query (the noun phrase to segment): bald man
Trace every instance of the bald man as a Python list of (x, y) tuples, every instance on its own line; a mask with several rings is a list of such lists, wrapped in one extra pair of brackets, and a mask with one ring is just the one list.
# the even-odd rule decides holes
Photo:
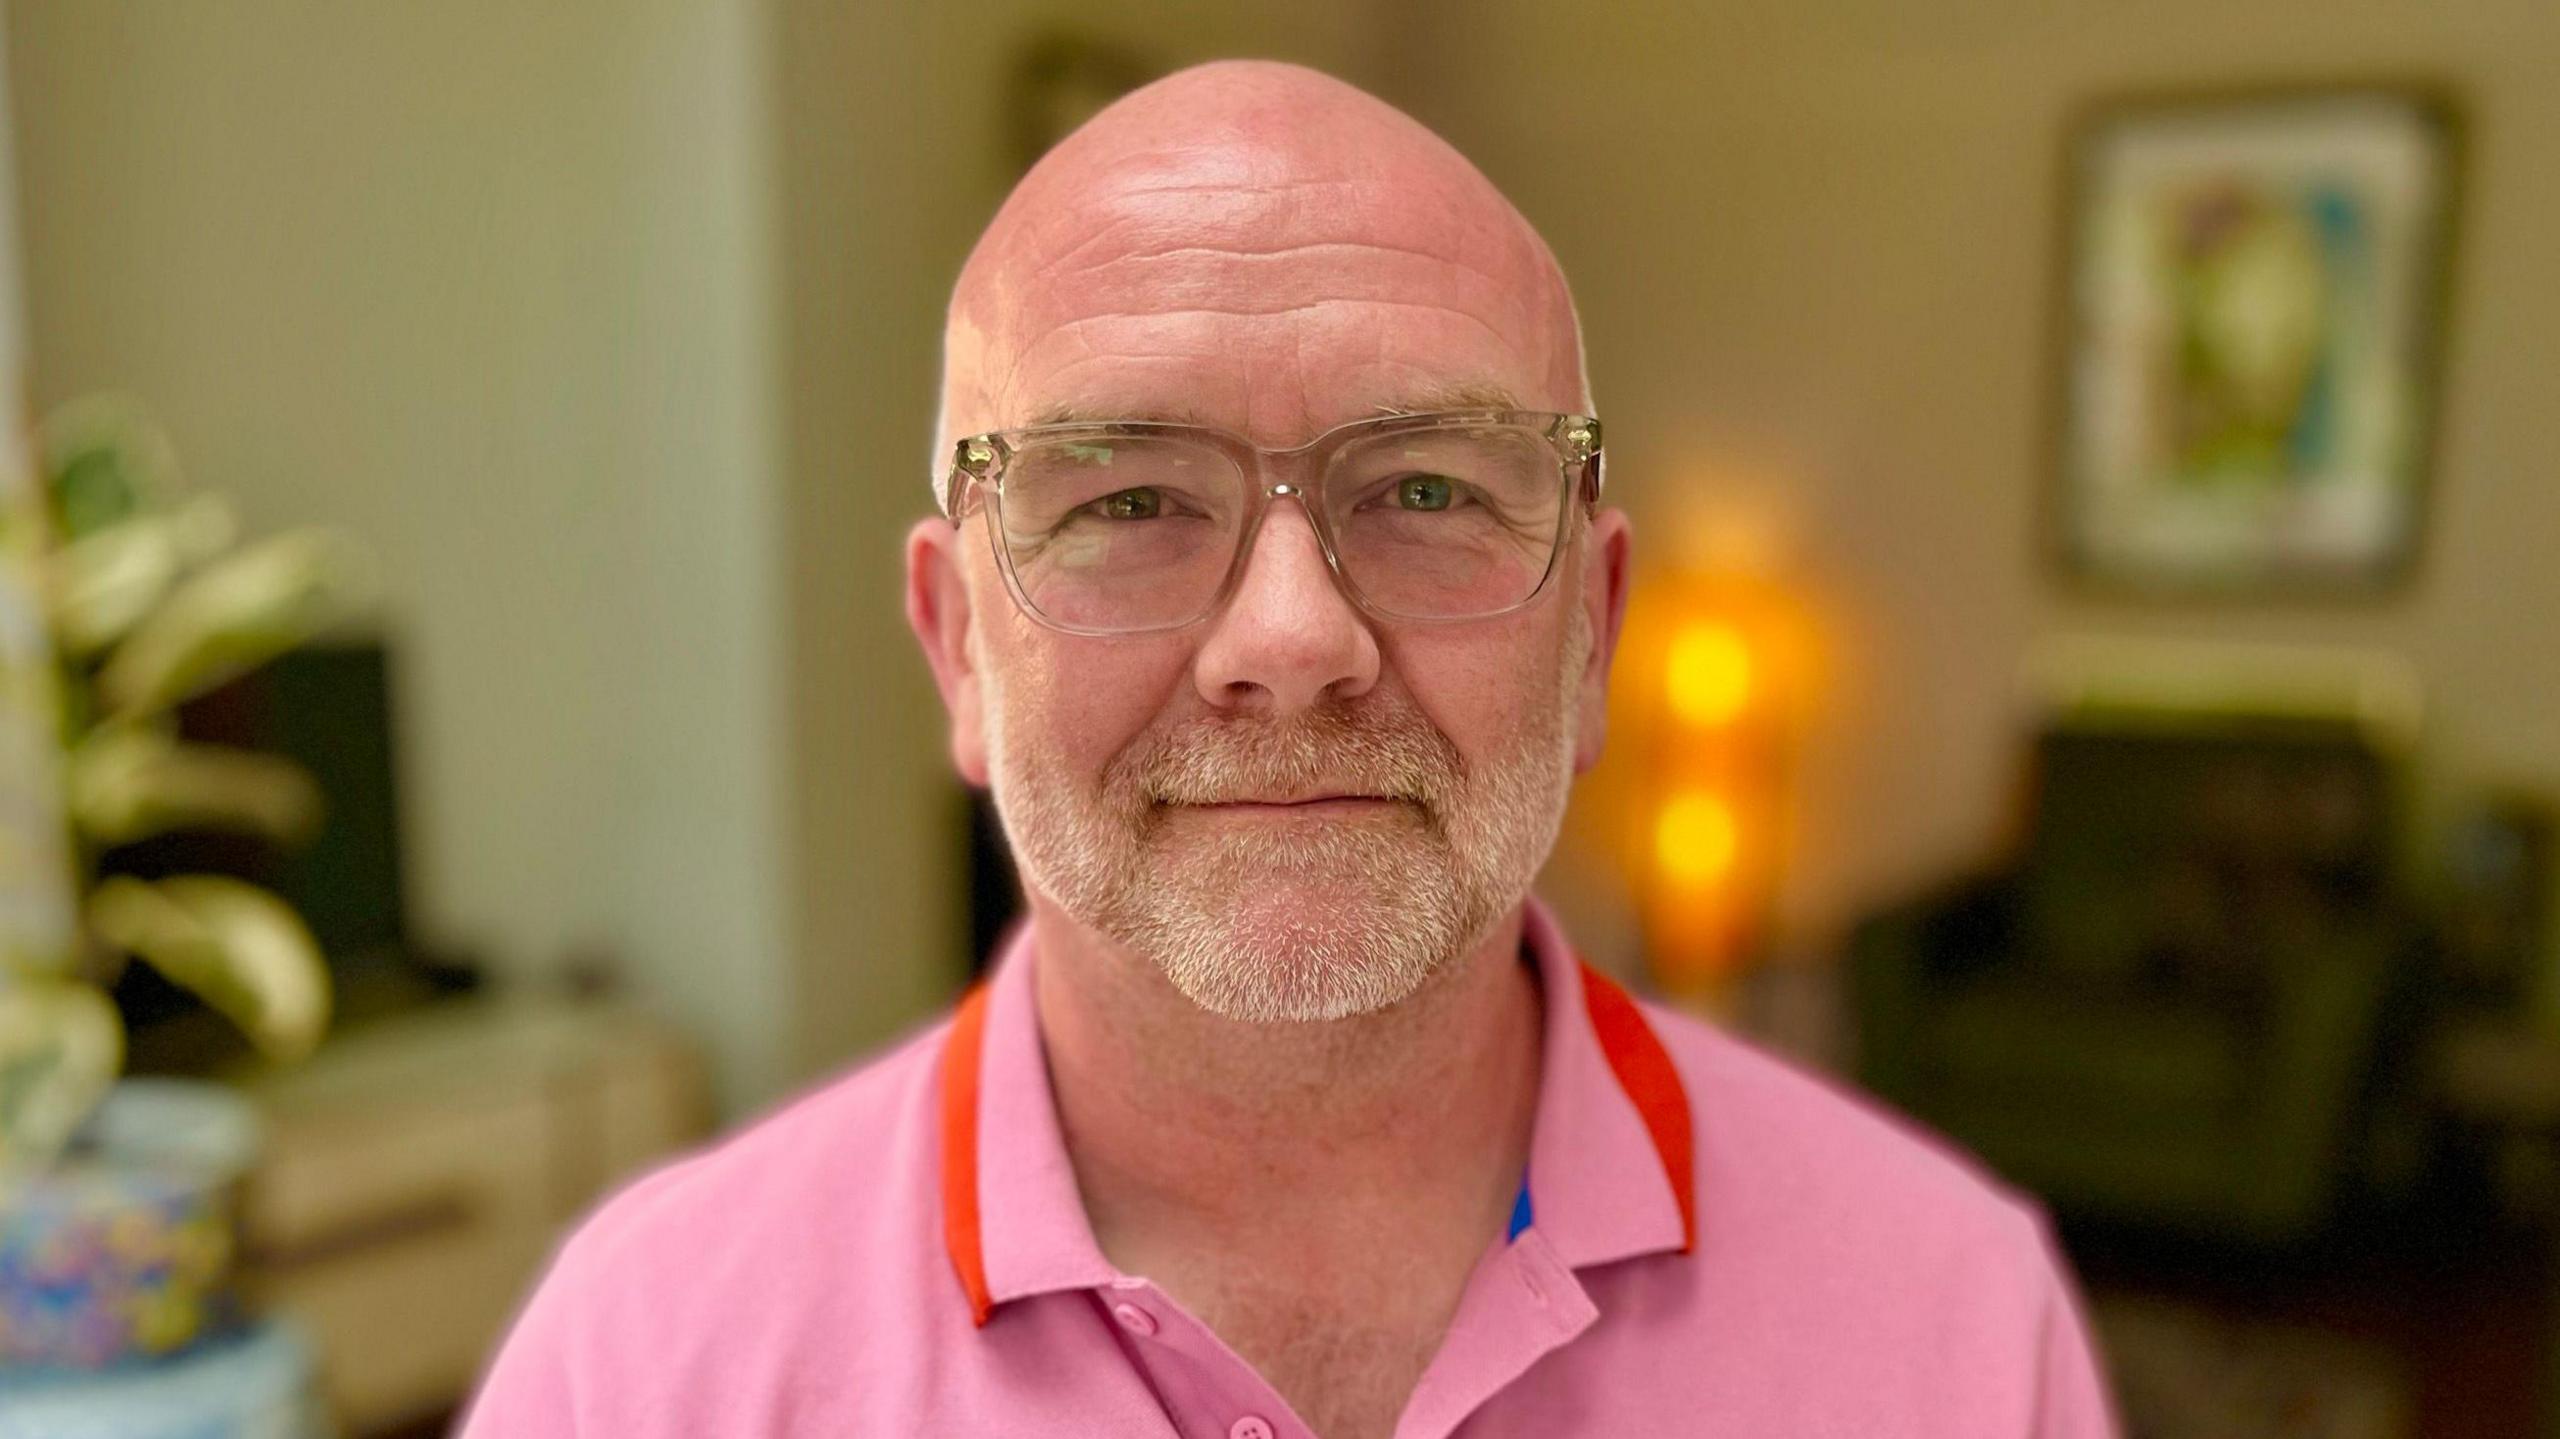
[(954, 768), (993, 793), (1024, 878), (1029, 914), (984, 984), (933, 1030), (607, 1202), (562, 1249), (485, 1380), (470, 1436), (1176, 1436), (1221, 1439), (1604, 1435), (2086, 1436), (2112, 1427), (2077, 1303), (2036, 1210), (1935, 1145), (1716, 1030), (1640, 1003), (1582, 963), (1529, 886), (1554, 841), (1572, 779), (1600, 753), (1606, 680), (1628, 582), (1629, 522), (1601, 504), (1601, 443), (1566, 281), (1536, 232), (1461, 155), (1396, 111), (1336, 81), (1290, 66), (1232, 63), (1186, 71), (1125, 98), (1060, 145), (1022, 181), (971, 254), (951, 300), (932, 516), (908, 536), (906, 609), (947, 708)]

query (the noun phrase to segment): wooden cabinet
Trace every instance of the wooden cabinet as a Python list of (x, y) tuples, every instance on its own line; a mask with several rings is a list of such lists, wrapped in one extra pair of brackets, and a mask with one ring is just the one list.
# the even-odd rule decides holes
[(607, 1188), (706, 1134), (710, 1107), (698, 1052), (670, 1028), (622, 1008), (520, 999), (460, 1001), (334, 1040), (307, 1066), (248, 1082), (271, 1124), (263, 1159), (244, 1187), (241, 1214), (243, 1286), (254, 1305), (292, 1315), (319, 1339), (328, 1398), (347, 1434), (360, 1436), (436, 1414), (460, 1403), (567, 1227)]

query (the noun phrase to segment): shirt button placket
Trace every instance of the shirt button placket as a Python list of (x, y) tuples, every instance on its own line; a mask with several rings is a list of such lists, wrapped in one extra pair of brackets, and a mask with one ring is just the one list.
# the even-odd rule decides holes
[(1272, 1425), (1261, 1416), (1249, 1414), (1235, 1420), (1228, 1429), (1228, 1439), (1275, 1439), (1275, 1431)]

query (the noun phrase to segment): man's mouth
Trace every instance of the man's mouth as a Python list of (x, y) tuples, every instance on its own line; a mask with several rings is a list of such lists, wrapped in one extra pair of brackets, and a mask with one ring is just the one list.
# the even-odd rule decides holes
[(1404, 806), (1410, 801), (1388, 795), (1353, 792), (1314, 792), (1279, 796), (1238, 797), (1213, 801), (1168, 803), (1167, 807), (1228, 816), (1308, 819), (1345, 818), (1377, 813)]

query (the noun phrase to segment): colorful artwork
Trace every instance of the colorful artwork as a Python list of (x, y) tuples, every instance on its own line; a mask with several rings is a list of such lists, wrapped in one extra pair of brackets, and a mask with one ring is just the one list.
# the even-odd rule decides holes
[(2337, 91), (2258, 100), (2110, 108), (2079, 136), (2068, 280), (2060, 541), (2072, 570), (2084, 579), (2143, 588), (2211, 591), (2380, 587), (2405, 571), (2422, 518), (2441, 273), (2451, 192), (2450, 128), (2440, 105), (2400, 92)]

